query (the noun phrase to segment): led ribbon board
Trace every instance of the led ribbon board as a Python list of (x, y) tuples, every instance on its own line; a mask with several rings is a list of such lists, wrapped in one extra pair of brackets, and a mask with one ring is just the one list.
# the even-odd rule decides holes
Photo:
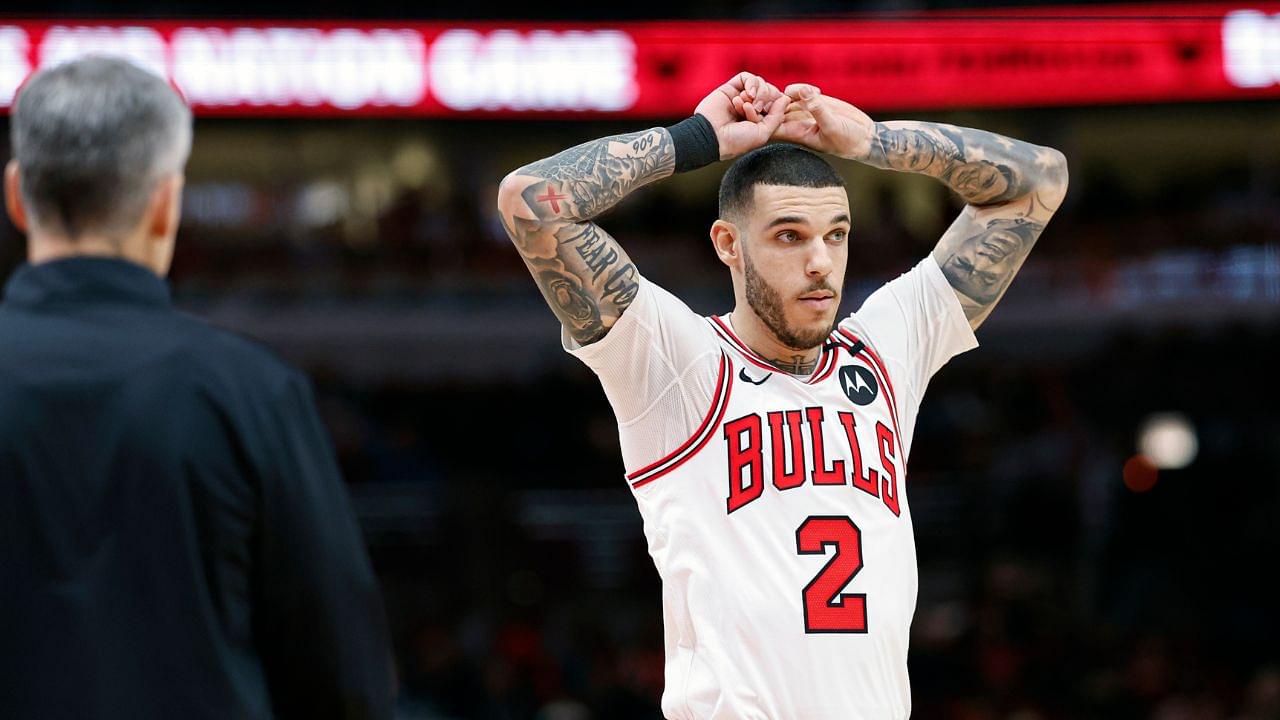
[(171, 21), (139, 22), (0, 20), (0, 109), (7, 108), (24, 78), (35, 68), (93, 52), (125, 55), (174, 81), (200, 115), (339, 116), (514, 116), (677, 117), (688, 113), (708, 90), (743, 68), (781, 84), (804, 80), (873, 111), (1280, 98), (1280, 4), (1240, 5), (1217, 3), (921, 13), (902, 16), (872, 15), (832, 20), (733, 22), (651, 22), (604, 25)]

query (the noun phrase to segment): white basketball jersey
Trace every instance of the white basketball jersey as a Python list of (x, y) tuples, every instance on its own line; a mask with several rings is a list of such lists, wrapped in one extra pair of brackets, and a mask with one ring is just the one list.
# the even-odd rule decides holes
[(661, 708), (668, 719), (832, 720), (906, 718), (912, 706), (906, 666), (909, 630), (917, 595), (917, 567), (906, 485), (906, 465), (916, 413), (929, 377), (952, 356), (977, 345), (958, 301), (933, 259), (929, 258), (875, 293), (829, 337), (813, 375), (802, 379), (777, 370), (738, 339), (727, 316), (701, 318), (668, 293), (645, 281), (631, 306), (603, 340), (588, 347), (567, 346), (597, 372), (617, 414), (627, 476), (643, 518), (648, 547), (663, 582), (667, 681)]

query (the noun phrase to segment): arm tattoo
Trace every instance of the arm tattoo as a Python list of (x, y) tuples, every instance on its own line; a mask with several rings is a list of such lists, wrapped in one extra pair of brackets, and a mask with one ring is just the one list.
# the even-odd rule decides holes
[(639, 289), (639, 272), (615, 239), (590, 220), (613, 206), (635, 189), (673, 173), (675, 152), (668, 131), (660, 128), (588, 142), (517, 170), (504, 180), (499, 202), (503, 225), (524, 259), (553, 312), (578, 343), (589, 344), (603, 337), (633, 300)]
[[(581, 221), (593, 218), (616, 204), (625, 196), (638, 187), (671, 174), (674, 170), (674, 147), (666, 130), (662, 128), (610, 137), (583, 144), (521, 168), (516, 174), (558, 181), (560, 192), (567, 192), (571, 201), (565, 204), (565, 219)], [(552, 201), (545, 207), (555, 214), (561, 214), (559, 203)], [(565, 196), (556, 195), (556, 200), (564, 200)], [(548, 199), (538, 198), (539, 202), (547, 203)]]
[(971, 205), (966, 208), (943, 236), (933, 251), (932, 256), (955, 291), (971, 327), (975, 329), (984, 321), (1006, 290), (1045, 227), (1049, 217), (1036, 206), (1037, 198), (1027, 198), (1024, 211), (986, 211)]
[(969, 204), (981, 206), (1003, 203), (1023, 197), (1043, 185), (1065, 182), (1065, 171), (1060, 169), (1055, 151), (986, 131), (925, 122), (876, 122), (868, 156), (862, 162), (881, 168), (925, 174), (940, 179)]
[(1063, 200), (1068, 182), (1066, 161), (1061, 152), (985, 131), (940, 124), (906, 121), (875, 124), (868, 154), (862, 161), (876, 167), (929, 175), (943, 181), (967, 202), (965, 209), (940, 240), (931, 254), (959, 298), (971, 327), (975, 329), (986, 319), (1017, 273), (1043, 229)]

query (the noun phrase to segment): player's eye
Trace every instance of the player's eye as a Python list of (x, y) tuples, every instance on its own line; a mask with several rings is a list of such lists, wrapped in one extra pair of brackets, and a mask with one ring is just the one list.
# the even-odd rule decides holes
[(778, 233), (777, 237), (781, 242), (792, 243), (799, 241), (799, 235), (795, 231), (788, 230)]
[(847, 231), (843, 230), (836, 230), (829, 234), (828, 237), (829, 241), (837, 244), (842, 243), (847, 239)]

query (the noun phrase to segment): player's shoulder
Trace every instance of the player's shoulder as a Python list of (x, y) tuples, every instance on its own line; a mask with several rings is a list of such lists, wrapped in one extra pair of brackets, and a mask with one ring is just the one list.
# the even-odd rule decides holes
[(637, 295), (632, 304), (623, 314), (620, 324), (630, 315), (632, 320), (646, 327), (661, 342), (671, 342), (690, 341), (698, 345), (705, 346), (716, 337), (713, 316), (703, 314), (695, 310), (685, 300), (656, 282), (642, 277)]
[(850, 348), (855, 355), (858, 349), (865, 347), (877, 350), (878, 325), (882, 324), (876, 314), (867, 312), (868, 308), (865, 304), (858, 310), (840, 319), (833, 330), (830, 340)]
[(833, 332), (833, 340), (841, 345), (850, 357), (866, 365), (874, 365), (876, 370), (888, 377), (899, 375), (906, 358), (902, 357), (905, 352), (901, 339), (907, 321), (898, 299), (886, 296), (889, 282), (878, 289), (854, 312), (840, 319)]
[(914, 322), (924, 313), (928, 303), (923, 302), (922, 296), (931, 291), (934, 280), (930, 274), (941, 274), (932, 258), (927, 257), (908, 270), (875, 286), (866, 296), (857, 309), (841, 320), (837, 327), (846, 334), (858, 335), (864, 342), (874, 345), (877, 339), (884, 343), (904, 331), (906, 326)]

